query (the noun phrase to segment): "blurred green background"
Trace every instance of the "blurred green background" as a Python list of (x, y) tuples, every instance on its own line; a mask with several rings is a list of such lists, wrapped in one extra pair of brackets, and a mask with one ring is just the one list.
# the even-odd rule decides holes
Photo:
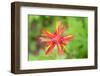
[[(28, 15), (28, 59), (29, 61), (36, 60), (48, 60), (63, 59), (74, 59), (87, 58), (88, 56), (88, 47), (87, 49), (88, 45), (88, 19), (87, 17), (83, 17), (67, 16), (44, 16)], [(64, 31), (64, 35), (72, 34), (74, 37), (74, 39), (73, 40), (69, 42), (69, 44), (65, 46), (64, 51), (64, 55), (59, 58), (58, 56), (57, 47), (54, 48), (52, 54), (51, 54), (47, 56), (45, 55), (45, 51), (43, 45), (40, 43), (39, 43), (38, 39), (41, 33), (40, 29), (41, 30), (43, 28), (44, 28), (49, 31), (52, 32), (56, 31), (55, 30), (56, 24), (59, 20), (62, 21), (63, 25), (64, 25), (68, 28)]]

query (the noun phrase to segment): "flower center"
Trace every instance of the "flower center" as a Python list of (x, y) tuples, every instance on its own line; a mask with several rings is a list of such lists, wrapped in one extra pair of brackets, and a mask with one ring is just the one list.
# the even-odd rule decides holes
[(62, 40), (61, 36), (57, 35), (51, 40), (56, 43), (60, 43)]

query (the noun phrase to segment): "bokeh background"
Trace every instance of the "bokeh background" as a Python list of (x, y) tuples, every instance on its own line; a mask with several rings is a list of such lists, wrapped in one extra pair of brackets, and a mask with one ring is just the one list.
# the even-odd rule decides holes
[[(88, 17), (83, 17), (67, 16), (46, 16), (38, 15), (40, 16), (36, 15), (28, 15), (28, 59), (29, 61), (38, 60), (49, 60), (64, 59), (80, 59), (87, 58), (88, 56)], [(64, 54), (60, 57), (58, 57), (57, 47), (54, 48), (52, 53), (47, 56), (45, 54), (45, 50), (46, 52), (44, 44), (41, 44), (38, 39), (40, 37), (41, 33), (41, 29), (45, 29), (51, 32), (54, 32), (55, 30), (56, 24), (58, 21), (62, 21), (63, 25), (67, 28), (66, 29), (64, 33), (64, 35), (72, 34), (74, 37), (74, 39), (73, 40), (69, 42), (69, 44), (65, 46), (64, 50)]]

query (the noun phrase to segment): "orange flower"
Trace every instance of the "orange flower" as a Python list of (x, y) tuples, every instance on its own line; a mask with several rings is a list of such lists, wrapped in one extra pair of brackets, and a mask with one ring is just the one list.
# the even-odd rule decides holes
[(59, 21), (56, 26), (56, 31), (53, 33), (50, 32), (45, 30), (42, 30), (42, 35), (49, 39), (48, 42), (47, 40), (48, 45), (47, 49), (45, 53), (46, 55), (50, 54), (48, 53), (54, 50), (53, 49), (56, 45), (58, 49), (58, 56), (62, 55), (64, 52), (64, 45), (68, 44), (68, 42), (74, 38), (72, 37), (74, 36), (70, 35), (63, 36), (64, 30), (66, 28), (62, 27), (62, 23)]

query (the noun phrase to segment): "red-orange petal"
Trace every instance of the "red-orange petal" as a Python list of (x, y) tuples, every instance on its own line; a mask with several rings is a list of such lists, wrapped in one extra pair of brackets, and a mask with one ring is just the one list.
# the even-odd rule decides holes
[(64, 37), (63, 38), (63, 43), (66, 44), (71, 40), (73, 39), (73, 35), (68, 35)]
[(51, 32), (44, 30), (42, 30), (43, 35), (49, 38), (53, 38), (53, 34)]
[(58, 56), (60, 56), (64, 53), (63, 50), (63, 45), (58, 43), (57, 45), (58, 51)]
[(60, 35), (60, 34), (64, 32), (64, 27), (62, 27), (62, 23), (63, 22), (59, 21), (56, 26), (56, 34)]
[(48, 47), (47, 48), (47, 52), (46, 50), (45, 54), (48, 55), (48, 53), (52, 51), (55, 46), (56, 45), (52, 42), (51, 41)]
[(61, 21), (59, 21), (56, 26), (56, 32), (59, 33), (60, 29), (62, 24)]

